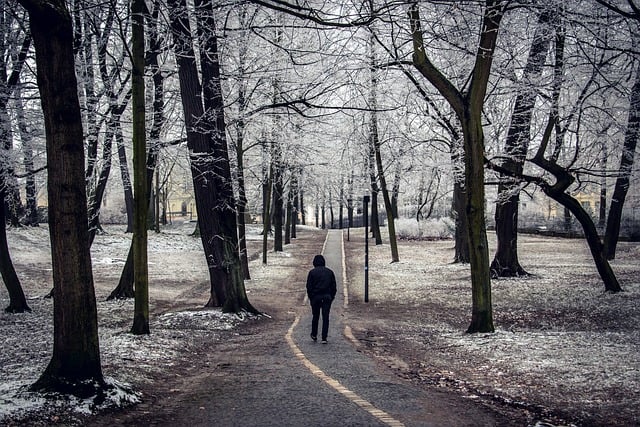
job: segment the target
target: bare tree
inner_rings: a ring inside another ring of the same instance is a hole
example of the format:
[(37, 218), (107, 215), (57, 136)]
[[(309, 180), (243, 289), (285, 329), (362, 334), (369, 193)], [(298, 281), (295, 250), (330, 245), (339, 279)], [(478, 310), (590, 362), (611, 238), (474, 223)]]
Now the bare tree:
[(202, 241), (210, 272), (211, 296), (207, 306), (222, 306), (224, 311), (237, 312), (243, 310), (256, 312), (249, 302), (246, 294), (239, 254), (237, 231), (236, 205), (233, 193), (225, 127), (223, 98), (220, 83), (220, 67), (218, 58), (217, 37), (215, 33), (214, 8), (213, 2), (196, 0), (195, 13), (196, 32), (200, 49), (199, 54), (201, 70), (199, 75), (193, 43), (189, 11), (185, 0), (172, 0), (168, 2), (180, 81), (181, 95), (187, 133), (187, 143), (190, 150), (191, 169), (199, 217), (198, 222)]
[[(535, 103), (538, 91), (532, 85), (540, 79), (549, 50), (553, 33), (552, 28), (549, 24), (556, 14), (553, 10), (544, 9), (539, 15), (518, 91), (504, 148), (504, 158), (502, 162), (502, 167), (513, 171), (517, 174), (522, 173), (531, 135), (530, 130)], [(491, 273), (497, 277), (508, 277), (519, 276), (528, 274), (519, 263), (517, 242), (518, 228), (518, 216), (520, 193), (519, 183), (513, 183), (511, 176), (500, 179), (495, 215), (497, 246), (495, 255), (491, 265)]]
[(468, 225), (472, 289), (472, 320), (467, 332), (490, 332), (494, 331), (491, 297), (491, 283), (484, 208), (485, 199), (484, 178), (484, 137), (481, 116), (501, 19), (507, 2), (486, 0), (481, 20), (481, 28), (473, 70), (467, 90), (463, 92), (456, 88), (434, 64), (428, 57), (422, 34), (419, 4), (412, 5), (409, 12), (413, 42), (413, 63), (416, 68), (441, 94), (449, 103), (457, 116), (463, 131), (465, 170), (465, 186), (467, 193), (466, 206)]

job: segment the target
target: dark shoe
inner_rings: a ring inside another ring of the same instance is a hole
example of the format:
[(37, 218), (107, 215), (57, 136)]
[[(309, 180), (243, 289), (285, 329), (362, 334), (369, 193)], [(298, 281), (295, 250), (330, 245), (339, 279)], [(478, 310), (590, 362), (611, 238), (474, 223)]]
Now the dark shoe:
[(327, 339), (322, 339), (321, 343), (323, 344), (327, 344)]
[(311, 338), (314, 342), (317, 341), (317, 336), (312, 334), (311, 333)]

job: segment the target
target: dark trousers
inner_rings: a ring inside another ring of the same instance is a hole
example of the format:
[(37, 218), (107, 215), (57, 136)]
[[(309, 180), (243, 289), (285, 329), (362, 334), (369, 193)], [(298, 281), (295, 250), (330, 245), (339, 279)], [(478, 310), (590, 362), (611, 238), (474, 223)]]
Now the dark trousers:
[(320, 313), (322, 310), (322, 334), (321, 336), (323, 340), (327, 339), (329, 324), (329, 318), (332, 299), (330, 295), (324, 296), (317, 296), (311, 301), (312, 313), (312, 324), (311, 333), (314, 337), (318, 335), (318, 328)]

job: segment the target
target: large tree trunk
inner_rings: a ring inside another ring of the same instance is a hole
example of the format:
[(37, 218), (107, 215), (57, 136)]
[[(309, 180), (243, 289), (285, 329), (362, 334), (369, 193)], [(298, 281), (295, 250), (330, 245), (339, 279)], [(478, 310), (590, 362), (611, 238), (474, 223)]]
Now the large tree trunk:
[(491, 283), (488, 246), (484, 210), (485, 197), (484, 184), (484, 141), (480, 113), (480, 109), (475, 109), (471, 111), (465, 111), (468, 115), (464, 121), (463, 127), (465, 150), (465, 184), (467, 200), (466, 209), (468, 224), (472, 289), (472, 320), (467, 332), (494, 332), (492, 308)]
[(206, 306), (221, 306), (226, 298), (224, 281), (218, 281), (215, 270), (222, 267), (218, 264), (212, 242), (208, 240), (212, 224), (210, 224), (212, 212), (216, 204), (211, 188), (214, 178), (210, 167), (207, 163), (213, 161), (213, 149), (205, 130), (200, 128), (199, 118), (204, 117), (204, 108), (202, 104), (202, 95), (194, 51), (191, 44), (193, 40), (185, 0), (170, 0), (168, 4), (171, 16), (171, 25), (175, 41), (174, 50), (177, 59), (182, 101), (187, 131), (187, 143), (190, 153), (191, 169), (198, 215), (198, 228), (208, 266), (211, 294)]
[[(502, 166), (518, 175), (522, 173), (530, 139), (530, 130), (533, 111), (538, 92), (531, 87), (532, 83), (538, 81), (542, 73), (551, 40), (549, 25), (553, 12), (545, 9), (539, 16), (536, 29), (516, 99), (509, 129), (506, 138)], [(516, 277), (528, 274), (519, 263), (517, 246), (519, 199), (519, 182), (513, 182), (512, 176), (502, 176), (498, 188), (498, 198), (496, 204), (495, 219), (497, 243), (496, 252), (491, 267), (491, 272), (494, 277)]]
[[(242, 310), (256, 312), (249, 302), (245, 291), (238, 246), (237, 223), (226, 136), (218, 54), (212, 3), (195, 0), (197, 30), (203, 85), (200, 85), (186, 4), (185, 0), (171, 0), (169, 4), (171, 11), (171, 25), (174, 37), (183, 107), (187, 131), (187, 144), (191, 154), (191, 165), (200, 232), (209, 268), (211, 283), (211, 296), (207, 306), (221, 306), (224, 311), (235, 312)], [(200, 120), (206, 116), (208, 120)]]
[(630, 96), (630, 105), (627, 125), (620, 164), (613, 194), (611, 199), (604, 240), (604, 253), (606, 258), (610, 260), (614, 259), (618, 241), (622, 216), (622, 212), (629, 187), (631, 173), (632, 173), (637, 142), (640, 135), (640, 67), (636, 72), (636, 78)]
[(83, 133), (74, 64), (72, 22), (64, 0), (53, 0), (45, 3), (29, 0), (19, 0), (29, 12), (31, 29), (36, 50), (37, 79), (45, 121), (47, 147), (49, 220), (54, 288), (54, 333), (53, 356), (44, 372), (31, 389), (69, 392), (85, 398), (106, 387), (101, 368), (98, 334), (97, 313), (89, 248), (84, 160)]
[[(491, 265), (491, 271), (492, 277), (516, 277), (528, 274), (519, 263), (517, 247), (519, 194), (512, 194), (504, 201), (498, 201), (496, 207), (495, 218), (496, 226), (497, 250)], [(505, 197), (506, 193), (510, 190), (501, 183), (499, 186), (499, 192), (503, 191), (502, 196)]]
[(481, 116), (496, 43), (504, 5), (501, 1), (487, 0), (481, 27), (481, 32), (471, 80), (468, 86), (468, 92), (462, 93), (435, 67), (426, 54), (422, 34), (418, 4), (412, 5), (409, 12), (413, 43), (413, 63), (416, 68), (426, 79), (430, 81), (445, 98), (457, 115), (463, 129), (465, 176), (465, 188), (467, 192), (466, 210), (468, 222), (468, 228), (472, 290), (472, 318), (467, 333), (494, 332), (491, 296), (491, 281), (485, 219), (484, 162), (484, 139)]
[(147, 171), (146, 158), (145, 95), (145, 84), (144, 80), (145, 58), (144, 12), (146, 8), (144, 0), (133, 0), (131, 5), (132, 33), (131, 41), (132, 47), (132, 115), (133, 127), (132, 131), (134, 179), (134, 233), (133, 238), (134, 280), (135, 298), (133, 322), (131, 332), (136, 335), (149, 334), (149, 292), (147, 242), (147, 224), (149, 200), (148, 175), (154, 176), (152, 171)]
[(218, 205), (213, 212), (214, 228), (207, 237), (214, 240), (217, 251), (217, 258), (221, 264), (216, 274), (219, 280), (226, 279), (226, 299), (222, 305), (223, 311), (236, 313), (245, 310), (255, 313), (259, 312), (249, 302), (245, 288), (239, 249), (236, 203), (234, 194), (226, 132), (223, 99), (215, 22), (213, 18), (216, 6), (211, 2), (203, 0), (195, 0), (196, 8), (202, 8), (203, 12), (199, 17), (200, 54), (202, 71), (204, 107), (207, 113), (213, 115), (209, 134), (211, 135), (214, 154), (213, 166), (215, 191), (218, 195)]

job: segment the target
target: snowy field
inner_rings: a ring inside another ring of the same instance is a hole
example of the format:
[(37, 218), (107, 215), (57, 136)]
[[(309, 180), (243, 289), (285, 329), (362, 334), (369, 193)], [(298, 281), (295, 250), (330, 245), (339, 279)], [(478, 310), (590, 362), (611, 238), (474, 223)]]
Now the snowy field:
[[(8, 230), (9, 249), (32, 312), (20, 314), (0, 313), (0, 333), (3, 350), (0, 355), (0, 425), (10, 424), (27, 416), (28, 424), (46, 425), (57, 423), (68, 423), (102, 409), (123, 406), (140, 401), (140, 395), (134, 388), (156, 380), (177, 364), (198, 340), (216, 341), (216, 331), (230, 330), (247, 318), (224, 314), (215, 309), (200, 309), (208, 299), (207, 269), (202, 253), (200, 239), (188, 235), (193, 231), (194, 223), (186, 223), (161, 234), (149, 233), (150, 308), (152, 314), (149, 336), (135, 336), (129, 333), (133, 312), (133, 300), (105, 301), (110, 292), (116, 286), (129, 249), (131, 234), (121, 233), (122, 226), (107, 227), (108, 234), (97, 236), (92, 249), (92, 261), (98, 308), (100, 343), (103, 372), (108, 381), (116, 386), (105, 402), (97, 405), (91, 400), (83, 401), (66, 396), (43, 396), (27, 391), (28, 386), (35, 382), (50, 360), (53, 337), (52, 315), (53, 300), (43, 297), (51, 290), (52, 282), (48, 231), (46, 226)], [(8, 295), (3, 285), (0, 291), (0, 306), (8, 306)], [(66, 414), (62, 420), (59, 414)]]
[[(360, 337), (370, 344), (370, 351), (394, 365), (407, 377), (433, 385), (458, 389), (473, 398), (482, 396), (509, 404), (515, 404), (552, 416), (582, 421), (580, 425), (640, 425), (637, 404), (640, 400), (640, 243), (621, 242), (612, 266), (624, 290), (617, 294), (605, 293), (585, 241), (525, 235), (519, 235), (519, 252), (521, 264), (532, 276), (516, 279), (492, 280), (492, 296), (496, 332), (492, 334), (465, 334), (471, 318), (470, 274), (467, 265), (452, 264), (454, 252), (452, 240), (400, 241), (400, 262), (391, 264), (389, 245), (370, 245), (369, 304), (355, 303)], [(350, 269), (350, 286), (354, 303), (363, 300), (363, 272), (358, 269)], [(361, 244), (346, 244), (351, 264), (361, 255)], [(441, 224), (425, 224), (439, 234), (444, 234)], [(490, 254), (495, 248), (494, 233), (489, 233)], [(396, 364), (398, 354), (405, 354), (401, 365)]]

